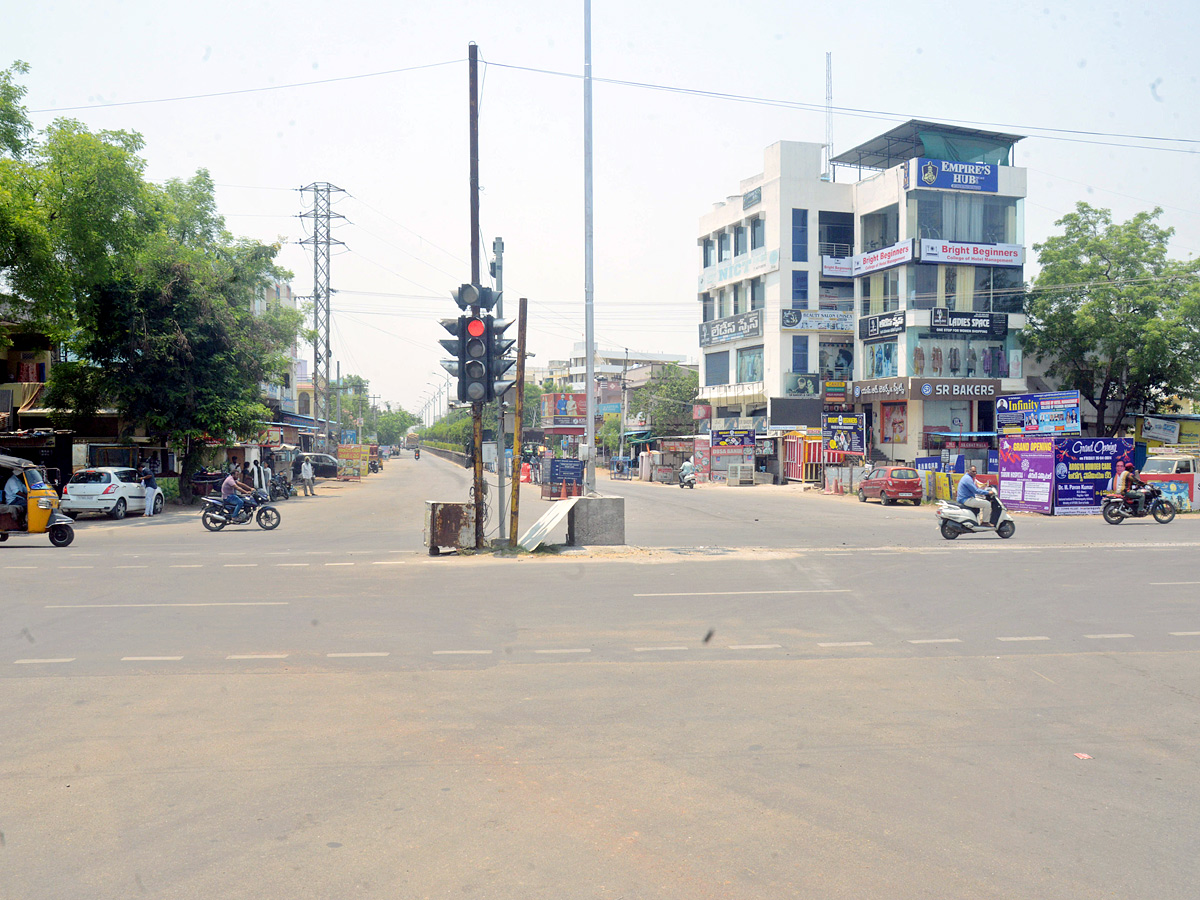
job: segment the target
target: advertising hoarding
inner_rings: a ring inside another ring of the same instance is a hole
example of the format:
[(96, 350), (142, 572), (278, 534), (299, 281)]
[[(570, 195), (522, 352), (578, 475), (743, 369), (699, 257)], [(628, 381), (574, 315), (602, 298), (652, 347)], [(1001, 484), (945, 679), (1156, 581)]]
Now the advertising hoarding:
[(1132, 467), (1135, 441), (1131, 438), (1055, 438), (1054, 443), (1055, 473), (1055, 515), (1099, 514), (1104, 492), (1112, 490), (1117, 464), (1122, 464), (1126, 468)]
[(1053, 437), (1001, 437), (998, 457), (1000, 498), (1009, 510), (1035, 512), (1048, 514), (1052, 512), (1054, 476), (1054, 458)]
[(547, 393), (542, 395), (541, 419), (543, 429), (563, 427), (580, 428), (586, 425), (586, 393)]
[(996, 428), (1002, 435), (1023, 434), (1080, 434), (1080, 396), (1078, 391), (1060, 391), (1056, 392), (1000, 396), (996, 401)]
[(1008, 332), (1008, 318), (1006, 314), (998, 313), (953, 311), (943, 307), (936, 307), (931, 310), (930, 333), (938, 334), (976, 336), (994, 340), (1004, 339)]
[(853, 332), (855, 317), (853, 311), (830, 310), (820, 309), (816, 310), (806, 309), (802, 310), (784, 309), (781, 312), (781, 329), (790, 329)]
[(976, 163), (956, 162), (918, 157), (916, 164), (919, 187), (939, 189), (990, 192), (998, 192), (998, 166), (990, 163)]
[(921, 262), (954, 263), (961, 264), (1021, 267), (1024, 263), (1024, 249), (1022, 245), (1010, 244), (968, 243), (926, 239), (920, 240)]
[(865, 416), (830, 413), (822, 416), (822, 440), (825, 447), (830, 450), (861, 454), (865, 454)]
[(1179, 444), (1180, 426), (1178, 422), (1154, 417), (1146, 416), (1143, 421), (1141, 432), (1143, 438), (1162, 442), (1168, 444)]
[(852, 276), (857, 277), (877, 271), (910, 262), (914, 259), (914, 241), (910, 239), (891, 246), (855, 255), (852, 259)]
[(705, 347), (749, 337), (761, 336), (763, 332), (763, 310), (755, 310), (738, 315), (722, 318), (699, 324), (699, 345)]

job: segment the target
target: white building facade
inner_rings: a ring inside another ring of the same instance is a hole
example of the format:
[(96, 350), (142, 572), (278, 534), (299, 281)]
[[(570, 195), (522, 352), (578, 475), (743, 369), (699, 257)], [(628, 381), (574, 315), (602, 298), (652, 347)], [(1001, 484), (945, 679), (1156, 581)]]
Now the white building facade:
[(996, 396), (1028, 389), (1017, 335), (1023, 326), (1025, 170), (1010, 165), (1015, 136), (912, 121), (834, 158), (843, 174), (852, 166), (858, 181), (839, 182), (822, 179), (822, 144), (781, 142), (766, 148), (763, 173), (741, 182), (741, 190), (700, 219), (701, 399), (713, 406), (713, 428), (754, 427), (760, 433), (790, 428), (799, 423), (769, 410), (798, 409), (779, 401), (809, 399), (808, 410), (863, 413), (874, 452), (909, 461), (946, 447), (987, 452)]

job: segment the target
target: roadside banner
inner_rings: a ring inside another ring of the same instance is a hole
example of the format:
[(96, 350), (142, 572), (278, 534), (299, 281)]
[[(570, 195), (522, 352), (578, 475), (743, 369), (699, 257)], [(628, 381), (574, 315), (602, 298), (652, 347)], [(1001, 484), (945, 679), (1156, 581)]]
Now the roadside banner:
[(1080, 433), (1080, 395), (1078, 391), (1061, 391), (1055, 392), (1001, 396), (995, 401), (997, 429), (1001, 435), (1037, 434), (1050, 434), (1067, 435)]
[(1118, 464), (1125, 468), (1132, 468), (1135, 442), (1132, 438), (1055, 438), (1054, 443), (1055, 470), (1054, 512), (1058, 515), (1098, 514), (1101, 509), (1103, 492), (1112, 490)]
[(999, 497), (1010, 510), (1036, 512), (1047, 514), (1052, 512), (1054, 473), (1054, 450), (1052, 437), (1004, 437), (1000, 439), (999, 460)]
[(824, 447), (830, 450), (861, 454), (865, 453), (865, 416), (833, 413), (827, 413), (822, 415), (822, 440)]

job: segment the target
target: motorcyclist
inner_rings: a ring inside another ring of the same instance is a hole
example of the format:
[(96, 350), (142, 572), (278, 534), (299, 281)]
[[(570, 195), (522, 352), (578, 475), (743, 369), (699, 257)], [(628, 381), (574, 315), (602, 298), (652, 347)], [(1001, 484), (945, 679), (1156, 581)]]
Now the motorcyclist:
[(679, 476), (681, 482), (685, 482), (690, 477), (694, 477), (694, 466), (692, 458), (689, 457), (681, 466)]
[(231, 472), (226, 477), (221, 486), (221, 493), (224, 504), (232, 510), (230, 517), (235, 519), (239, 517), (243, 509), (244, 503), (240, 494), (251, 494), (252, 490), (237, 482)]
[(989, 520), (991, 512), (991, 505), (989, 492), (979, 487), (974, 479), (977, 474), (977, 467), (972, 465), (960, 481), (957, 489), (956, 500), (959, 504), (966, 506), (975, 510), (978, 524), (983, 524)]
[(1140, 479), (1140, 473), (1135, 469), (1131, 468), (1126, 470), (1124, 478), (1124, 483), (1121, 487), (1123, 499), (1133, 507), (1136, 517), (1144, 514), (1147, 496), (1145, 489), (1148, 485)]

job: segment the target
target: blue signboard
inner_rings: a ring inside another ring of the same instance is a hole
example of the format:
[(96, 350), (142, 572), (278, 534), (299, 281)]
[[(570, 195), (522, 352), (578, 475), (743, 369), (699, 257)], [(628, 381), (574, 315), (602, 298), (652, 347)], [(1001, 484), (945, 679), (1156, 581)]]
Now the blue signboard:
[(998, 192), (998, 166), (990, 163), (970, 163), (920, 158), (917, 162), (917, 177), (920, 187), (955, 190)]
[(996, 430), (1003, 435), (1026, 434), (1053, 434), (1068, 435), (1081, 433), (1080, 418), (1080, 395), (1078, 391), (1061, 391), (1033, 394), (1008, 395), (996, 398)]
[(1133, 467), (1134, 440), (1127, 438), (1063, 438), (1053, 440), (1054, 454), (1055, 515), (1092, 514), (1101, 512), (1102, 493), (1113, 490), (1114, 480), (1118, 472)]
[(583, 461), (575, 459), (555, 459), (550, 460), (550, 482), (557, 483), (564, 481), (568, 482), (581, 483), (583, 479)]

